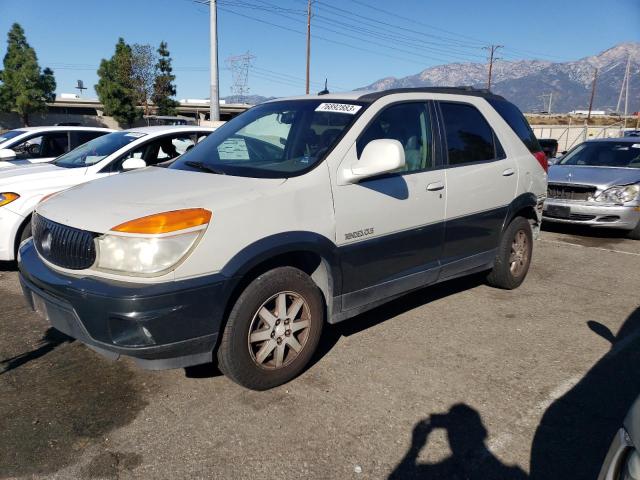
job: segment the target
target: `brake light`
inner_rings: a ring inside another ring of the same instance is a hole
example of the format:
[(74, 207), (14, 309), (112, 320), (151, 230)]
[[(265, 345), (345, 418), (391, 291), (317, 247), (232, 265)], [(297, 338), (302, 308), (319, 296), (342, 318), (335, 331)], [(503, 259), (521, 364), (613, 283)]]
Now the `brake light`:
[(546, 155), (543, 151), (538, 151), (533, 153), (534, 156), (545, 172), (546, 174), (548, 171), (548, 161)]

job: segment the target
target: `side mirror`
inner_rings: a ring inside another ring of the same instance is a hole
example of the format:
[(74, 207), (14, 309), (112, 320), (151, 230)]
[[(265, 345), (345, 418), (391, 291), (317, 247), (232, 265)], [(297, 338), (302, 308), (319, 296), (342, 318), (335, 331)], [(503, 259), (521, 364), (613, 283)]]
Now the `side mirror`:
[(565, 151), (560, 152), (560, 155), (563, 156), (567, 154), (567, 153), (566, 149)]
[(122, 165), (122, 169), (125, 171), (133, 170), (137, 169), (144, 168), (147, 166), (145, 161), (143, 159), (139, 158), (129, 158), (124, 161)]
[(549, 167), (550, 166), (555, 165), (558, 161), (560, 159), (554, 158), (549, 158), (547, 162)]
[(390, 139), (378, 139), (370, 142), (366, 145), (359, 160), (350, 168), (347, 168), (344, 172), (344, 178), (348, 181), (355, 183), (363, 179), (372, 177), (391, 172), (405, 166), (405, 156), (403, 147), (399, 141)]
[(0, 149), (0, 161), (5, 161), (12, 160), (16, 158), (16, 152), (11, 149)]

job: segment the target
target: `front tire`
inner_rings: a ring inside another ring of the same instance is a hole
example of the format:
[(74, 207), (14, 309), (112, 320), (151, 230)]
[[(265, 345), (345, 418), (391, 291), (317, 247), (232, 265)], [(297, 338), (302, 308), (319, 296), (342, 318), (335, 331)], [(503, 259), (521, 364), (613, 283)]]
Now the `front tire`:
[(531, 225), (527, 219), (523, 217), (516, 217), (508, 226), (503, 233), (496, 256), (493, 268), (487, 277), (487, 282), (493, 287), (511, 290), (520, 286), (526, 277), (531, 262), (533, 241), (533, 237)]
[(220, 370), (236, 383), (253, 390), (266, 390), (287, 382), (296, 377), (308, 364), (318, 345), (324, 321), (324, 307), (321, 293), (309, 276), (300, 270), (292, 267), (279, 267), (262, 274), (250, 283), (241, 294), (230, 313), (217, 353)]

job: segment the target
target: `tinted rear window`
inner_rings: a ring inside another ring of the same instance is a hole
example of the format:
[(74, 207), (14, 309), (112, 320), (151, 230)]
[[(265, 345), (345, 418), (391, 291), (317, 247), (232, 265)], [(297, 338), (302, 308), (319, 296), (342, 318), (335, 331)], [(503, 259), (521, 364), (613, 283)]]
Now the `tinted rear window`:
[(517, 107), (511, 103), (504, 100), (493, 99), (489, 98), (487, 100), (501, 116), (528, 148), (531, 153), (541, 151), (541, 148), (529, 124), (526, 119)]
[(495, 159), (493, 132), (489, 125), (480, 112), (474, 106), (466, 104), (441, 102), (440, 107), (443, 117), (446, 136), (449, 164), (453, 165), (481, 161), (489, 161)]

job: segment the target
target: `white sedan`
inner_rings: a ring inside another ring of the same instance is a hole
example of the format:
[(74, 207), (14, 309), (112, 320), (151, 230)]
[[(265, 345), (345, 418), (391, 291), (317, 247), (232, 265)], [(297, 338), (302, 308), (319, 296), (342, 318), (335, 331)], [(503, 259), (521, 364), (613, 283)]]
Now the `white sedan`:
[(103, 135), (113, 132), (114, 130), (105, 128), (70, 126), (48, 126), (44, 127), (27, 127), (8, 131), (0, 134), (0, 169), (14, 165), (47, 162), (74, 149), (87, 142)]
[(194, 146), (212, 132), (213, 128), (190, 126), (158, 126), (137, 128), (110, 133), (95, 139), (59, 157), (50, 163), (41, 163), (0, 168), (0, 261), (14, 261), (19, 244), (31, 236), (30, 217), (38, 202), (47, 195), (99, 178), (172, 160)]

